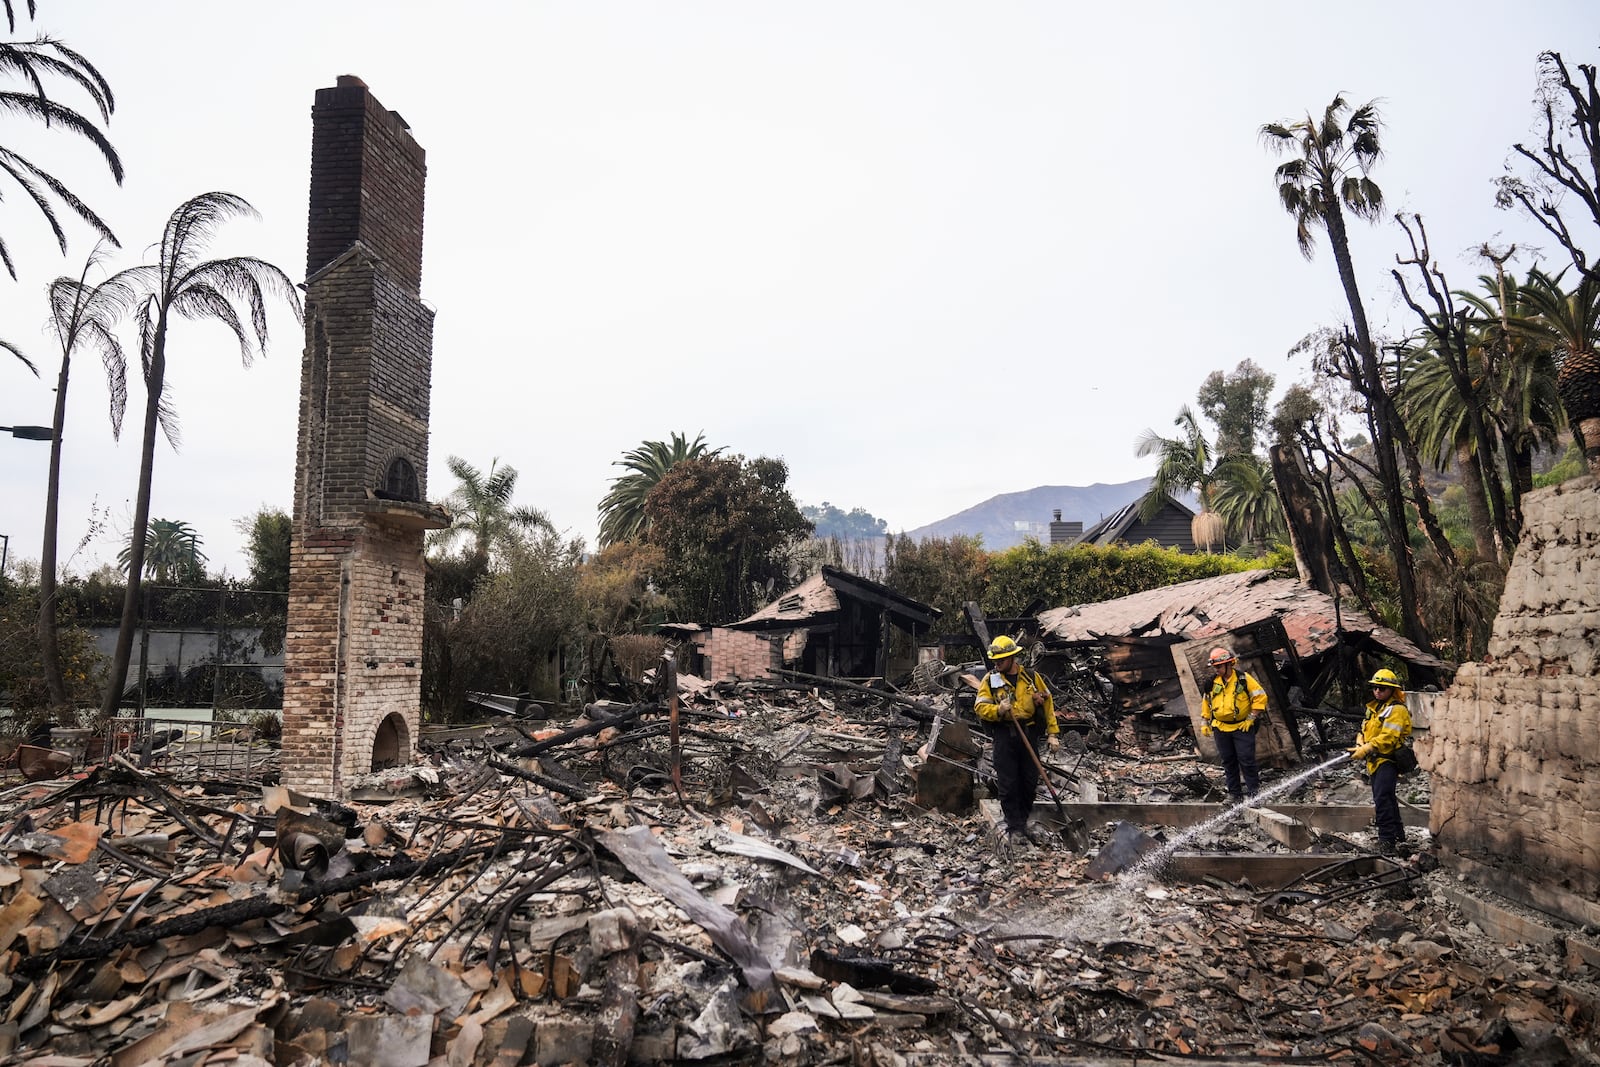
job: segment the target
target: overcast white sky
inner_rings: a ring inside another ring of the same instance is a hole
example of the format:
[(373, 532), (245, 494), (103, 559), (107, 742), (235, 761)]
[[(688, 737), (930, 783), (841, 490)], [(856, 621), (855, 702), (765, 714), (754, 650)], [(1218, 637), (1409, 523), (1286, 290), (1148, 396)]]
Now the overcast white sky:
[[(519, 469), (518, 502), (546, 509), (558, 526), (593, 543), (596, 507), (626, 450), (679, 430), (740, 453), (784, 457), (797, 501), (866, 508), (897, 530), (914, 528), (998, 495), (1039, 485), (1120, 482), (1152, 473), (1133, 448), (1144, 427), (1165, 431), (1208, 373), (1250, 357), (1286, 383), (1307, 372), (1284, 355), (1303, 334), (1345, 318), (1330, 255), (1301, 259), (1256, 133), (1262, 123), (1320, 111), (1333, 95), (1382, 100), (1387, 155), (1375, 174), (1394, 208), (1424, 213), (1441, 264), (1465, 287), (1481, 269), (1469, 252), (1484, 240), (1537, 239), (1523, 220), (1493, 208), (1491, 181), (1532, 127), (1536, 53), (1548, 47), (1593, 63), (1599, 38), (1593, 2), (1350, 2), (1337, 9), (1263, 2), (471, 3), (40, 0), (36, 30), (81, 50), (111, 81), (118, 104), (109, 132), (128, 169), (119, 190), (89, 148), (0, 114), (0, 138), (64, 179), (113, 225), (133, 263), (182, 199), (213, 188), (243, 194), (264, 218), (230, 224), (215, 254), (256, 253), (303, 278), (311, 99), (340, 74), (356, 74), (409, 122), (430, 163), (422, 297), (436, 308), (429, 496), (448, 493), (447, 455)], [(151, 515), (191, 522), (215, 565), (246, 571), (235, 521), (265, 503), (290, 509), (301, 333), (288, 315), (277, 316), (269, 356), (246, 371), (220, 328), (180, 323), (172, 335), (169, 380), (185, 433), (180, 453), (159, 445)], [(87, 531), (92, 501), (109, 513), (110, 531), (71, 562), (78, 572), (114, 557), (130, 523), (142, 389), (134, 383), (123, 442), (112, 442), (98, 361), (75, 362), (63, 473), (62, 557)], [(92, 241), (80, 225), (65, 259), (15, 186), (1, 186), (0, 227), (20, 263), (20, 282), (0, 278), (0, 335), (35, 355), (43, 377), (0, 361), (0, 424), (49, 423), (56, 361), (41, 330), (47, 281), (78, 269)], [(48, 446), (0, 436), (0, 526), (14, 559), (38, 557)], [(1377, 327), (1410, 327), (1386, 279), (1403, 237), (1392, 224), (1357, 232), (1357, 265)]]

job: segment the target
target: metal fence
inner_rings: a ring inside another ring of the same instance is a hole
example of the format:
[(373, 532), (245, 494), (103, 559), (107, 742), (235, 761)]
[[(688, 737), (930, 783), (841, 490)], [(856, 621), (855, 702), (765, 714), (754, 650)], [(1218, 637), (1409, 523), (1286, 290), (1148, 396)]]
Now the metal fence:
[(283, 642), (287, 605), (286, 593), (250, 590), (144, 584), (135, 671), (131, 671), (122, 707), (146, 711), (174, 708), (210, 708), (224, 715), (255, 710), (281, 710), (283, 689)]
[(117, 753), (138, 766), (158, 768), (181, 779), (216, 780), (257, 780), (277, 767), (278, 749), (257, 737), (255, 728), (249, 724), (176, 718), (124, 716), (109, 720), (103, 733), (90, 740), (84, 752), (85, 762), (96, 762)]

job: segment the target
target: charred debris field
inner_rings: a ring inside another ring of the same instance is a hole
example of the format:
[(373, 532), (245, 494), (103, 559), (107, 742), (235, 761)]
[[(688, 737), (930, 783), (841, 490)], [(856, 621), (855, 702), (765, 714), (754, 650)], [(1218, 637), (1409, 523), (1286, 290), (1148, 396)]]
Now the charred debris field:
[[(418, 764), (372, 773), (332, 803), (277, 786), (269, 751), (241, 761), (227, 744), (116, 754), (52, 779), (5, 778), (0, 808), (0, 1057), (41, 1067), (236, 1064), (803, 1063), (1589, 1063), (1595, 951), (1578, 928), (1511, 947), (1487, 935), (1472, 890), (1431, 862), (1424, 777), (1406, 789), (1411, 855), (1376, 856), (1364, 783), (1338, 762), (1247, 808), (1227, 809), (1216, 769), (1198, 761), (1188, 729), (1135, 731), (1131, 722), (1081, 721), (1048, 771), (1061, 807), (1041, 795), (1037, 843), (1008, 847), (997, 834), (984, 734), (950, 674), (912, 693), (816, 680), (707, 684), (685, 676), (670, 699), (592, 704), (571, 720), (514, 720), (429, 732)], [(1288, 783), (1303, 767), (1267, 773), (1263, 791)], [(1501, 902), (1498, 925), (1518, 921)]]

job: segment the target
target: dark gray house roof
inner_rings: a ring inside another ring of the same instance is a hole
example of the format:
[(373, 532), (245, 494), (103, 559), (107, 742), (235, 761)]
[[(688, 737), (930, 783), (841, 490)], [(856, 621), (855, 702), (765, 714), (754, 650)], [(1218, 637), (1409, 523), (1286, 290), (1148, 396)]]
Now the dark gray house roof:
[(1088, 528), (1074, 544), (1104, 546), (1118, 543), (1139, 544), (1152, 539), (1162, 546), (1192, 553), (1197, 550), (1190, 531), (1195, 512), (1174, 498), (1166, 497), (1160, 510), (1148, 522), (1140, 517), (1140, 500), (1132, 502)]

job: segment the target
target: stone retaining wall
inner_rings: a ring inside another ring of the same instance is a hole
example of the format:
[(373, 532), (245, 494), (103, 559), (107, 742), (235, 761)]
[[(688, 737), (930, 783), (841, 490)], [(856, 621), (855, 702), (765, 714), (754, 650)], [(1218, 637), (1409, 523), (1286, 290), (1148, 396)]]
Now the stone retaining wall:
[(1432, 777), (1432, 831), (1443, 849), (1518, 874), (1529, 881), (1590, 897), (1600, 890), (1600, 676), (1595, 649), (1600, 638), (1600, 496), (1595, 479), (1585, 476), (1524, 498), (1524, 531), (1512, 563), (1485, 661), (1463, 665), (1449, 690), (1433, 702), (1429, 732), (1418, 744), (1419, 758)]

